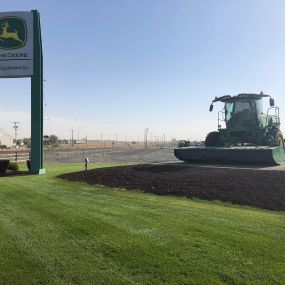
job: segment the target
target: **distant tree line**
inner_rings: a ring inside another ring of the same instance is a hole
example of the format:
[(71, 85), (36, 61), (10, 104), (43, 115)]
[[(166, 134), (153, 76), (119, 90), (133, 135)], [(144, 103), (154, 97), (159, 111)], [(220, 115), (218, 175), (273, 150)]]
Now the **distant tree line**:
[[(59, 142), (58, 136), (54, 135), (46, 136), (46, 134), (43, 138), (43, 144), (46, 145), (57, 146)], [(19, 139), (16, 141), (16, 145), (19, 146), (30, 146), (31, 144), (31, 138), (22, 138), (24, 139)]]

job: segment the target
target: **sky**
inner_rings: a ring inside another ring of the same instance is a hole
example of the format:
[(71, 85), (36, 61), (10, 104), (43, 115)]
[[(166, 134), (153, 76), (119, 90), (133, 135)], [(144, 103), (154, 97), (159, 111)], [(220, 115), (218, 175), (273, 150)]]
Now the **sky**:
[[(122, 139), (132, 140), (143, 139), (144, 131), (148, 127), (150, 136), (193, 140), (204, 139), (207, 133), (217, 129), (217, 112), (223, 108), (222, 104), (216, 104), (212, 114), (208, 110), (213, 97), (230, 94), (263, 92), (272, 96), (275, 100), (276, 105), (280, 107), (282, 129), (285, 133), (285, 1), (281, 0), (199, 0), (69, 0), (51, 0), (47, 1), (29, 0), (19, 0), (7, 1), (0, 0), (2, 12), (39, 10), (41, 17), (42, 36), (44, 59), (44, 134), (49, 135), (54, 134), (62, 138), (70, 139), (73, 128), (76, 136), (98, 140), (103, 133), (103, 139)], [(30, 78), (22, 79), (0, 79), (0, 127), (13, 134), (12, 121), (20, 121), (18, 138), (30, 136)]]

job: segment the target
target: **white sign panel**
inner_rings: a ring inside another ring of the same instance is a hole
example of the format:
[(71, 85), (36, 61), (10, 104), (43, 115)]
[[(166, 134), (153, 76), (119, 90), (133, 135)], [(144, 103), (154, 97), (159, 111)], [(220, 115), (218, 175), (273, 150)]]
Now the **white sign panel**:
[(0, 77), (28, 77), (33, 75), (33, 16), (32, 12), (4, 12), (0, 14)]

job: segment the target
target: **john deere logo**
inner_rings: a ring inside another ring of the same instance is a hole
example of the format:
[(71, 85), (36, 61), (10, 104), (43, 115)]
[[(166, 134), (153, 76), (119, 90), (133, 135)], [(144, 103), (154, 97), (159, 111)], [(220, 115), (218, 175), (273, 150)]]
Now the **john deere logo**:
[(0, 49), (8, 49), (6, 50), (16, 49), (25, 46), (27, 38), (27, 29), (25, 21), (21, 18), (17, 17), (2, 17), (4, 18), (0, 18)]

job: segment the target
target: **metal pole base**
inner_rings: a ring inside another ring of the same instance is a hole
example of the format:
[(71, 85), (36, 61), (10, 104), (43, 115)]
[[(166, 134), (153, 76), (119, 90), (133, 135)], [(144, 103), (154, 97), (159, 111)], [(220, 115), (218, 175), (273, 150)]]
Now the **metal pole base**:
[(34, 170), (30, 170), (30, 173), (33, 174), (42, 175), (47, 173), (46, 170), (47, 169), (41, 168), (43, 169)]

